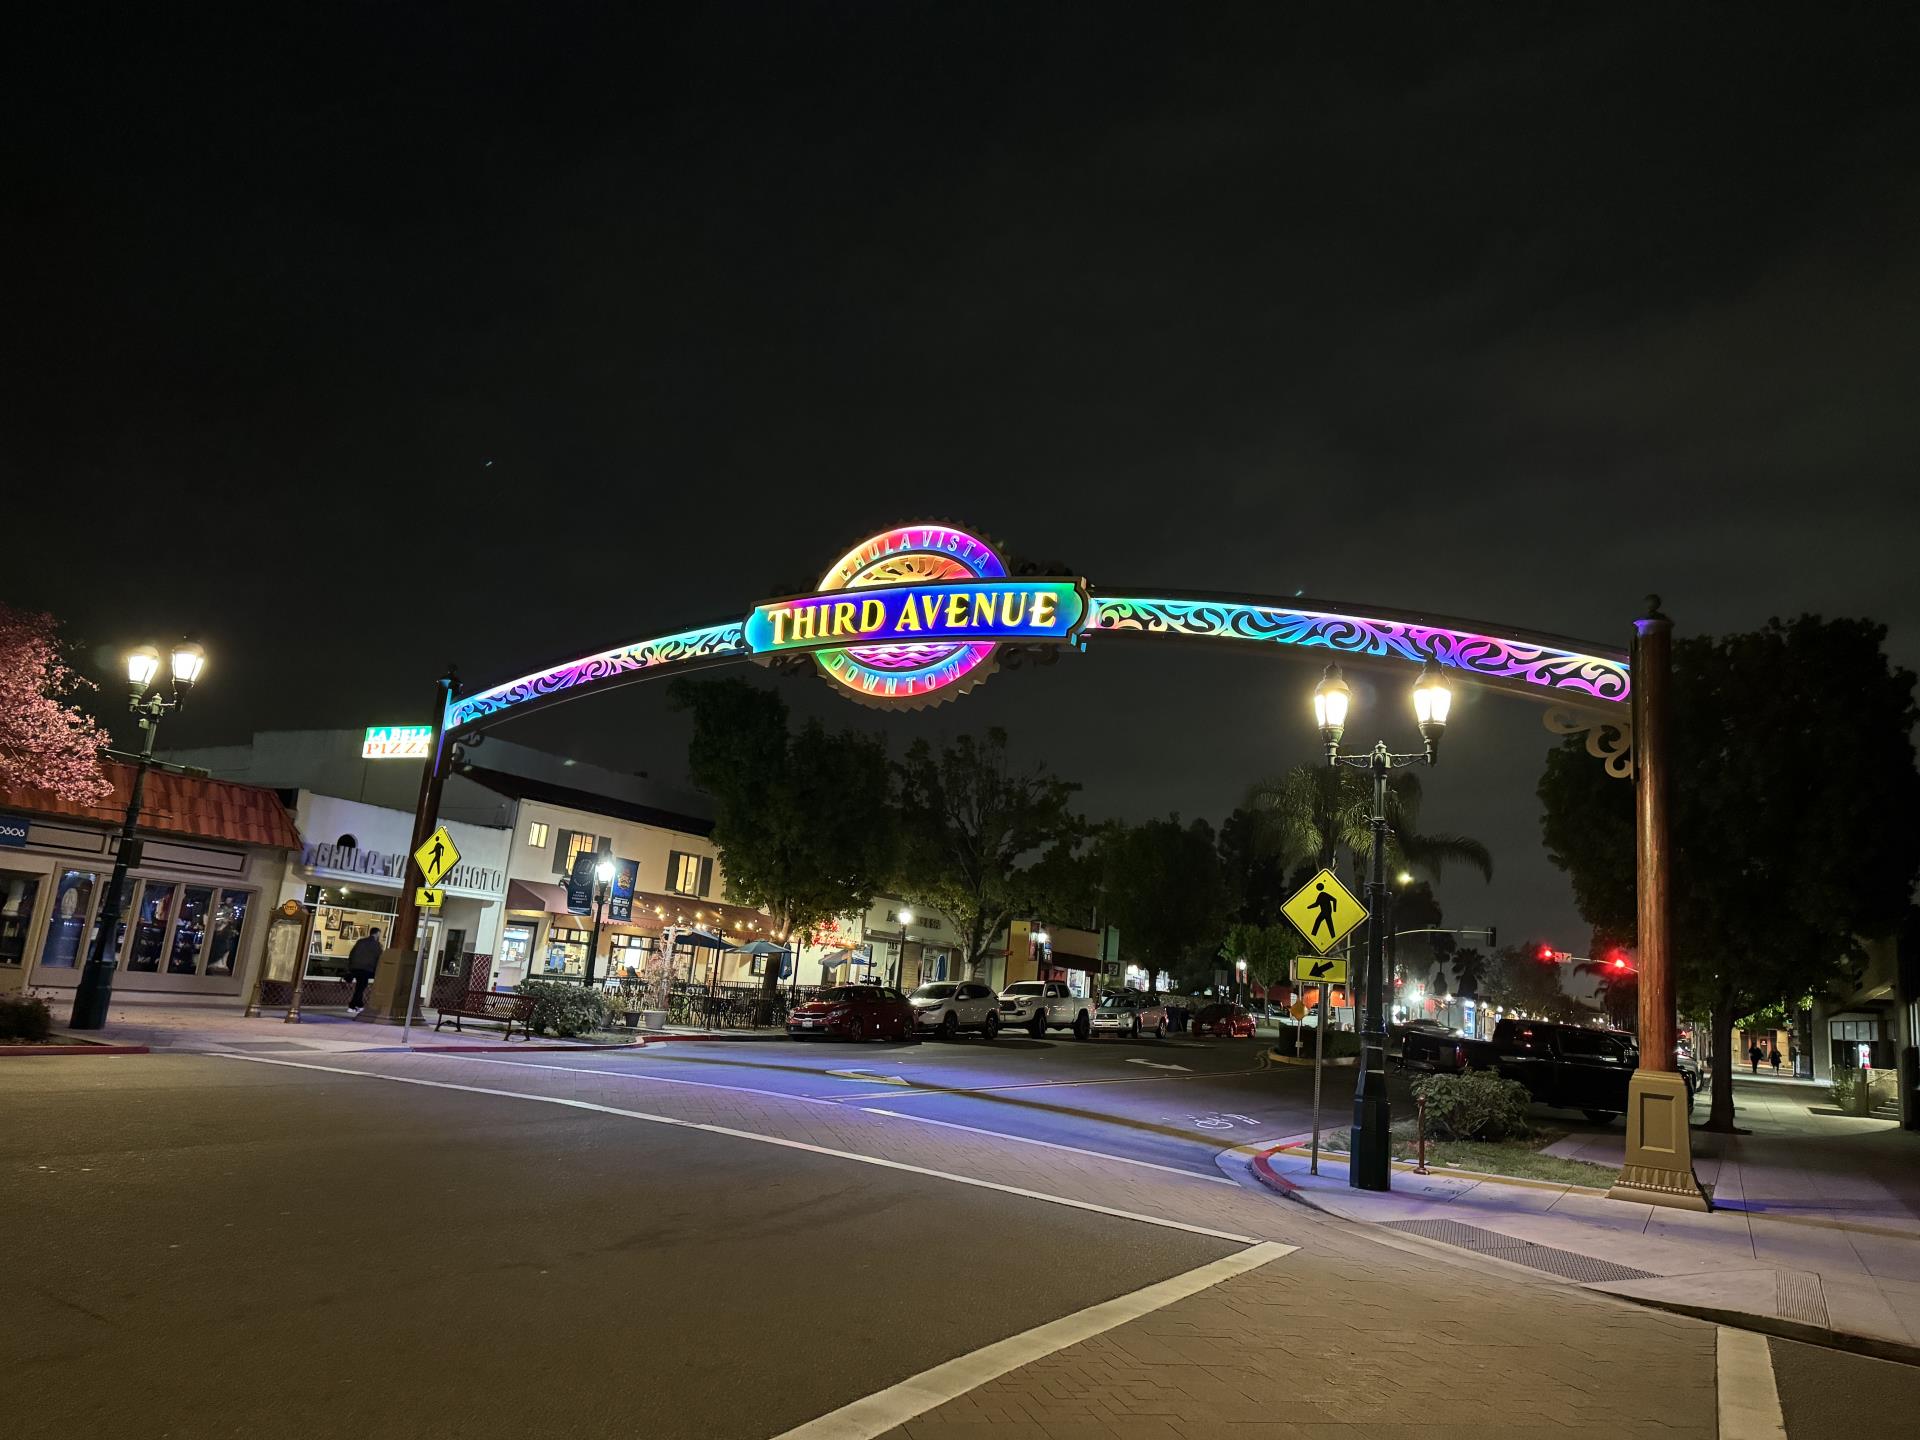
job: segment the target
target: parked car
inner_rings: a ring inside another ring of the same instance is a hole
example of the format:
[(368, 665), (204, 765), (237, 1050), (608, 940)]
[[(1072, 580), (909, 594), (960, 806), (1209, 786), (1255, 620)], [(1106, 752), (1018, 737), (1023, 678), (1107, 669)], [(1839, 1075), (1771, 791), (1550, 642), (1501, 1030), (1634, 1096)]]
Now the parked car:
[(1409, 1069), (1450, 1072), (1466, 1069), (1491, 1070), (1525, 1085), (1536, 1103), (1552, 1108), (1582, 1110), (1594, 1123), (1607, 1123), (1626, 1111), (1629, 1081), (1638, 1064), (1637, 1043), (1628, 1032), (1558, 1022), (1502, 1019), (1489, 1040), (1477, 1040), (1461, 1035), (1409, 1030), (1404, 1038), (1404, 1062)]
[(1164, 1003), (1156, 996), (1129, 988), (1107, 994), (1099, 1001), (1092, 1018), (1092, 1028), (1095, 1033), (1108, 1032), (1124, 1033), (1136, 1038), (1145, 1030), (1157, 1038), (1163, 1038), (1168, 1028), (1168, 1015)]
[(1232, 1038), (1251, 1038), (1255, 1032), (1254, 1018), (1247, 1010), (1235, 1004), (1215, 1003), (1202, 1008), (1192, 1019), (1192, 1030), (1196, 1036), (1212, 1034)]
[(1438, 1021), (1421, 1019), (1401, 1024), (1389, 1024), (1386, 1034), (1386, 1054), (1389, 1065), (1404, 1066), (1406, 1040), (1410, 1031), (1450, 1037), (1454, 1032)]
[(904, 994), (891, 987), (864, 984), (839, 986), (823, 991), (817, 998), (794, 1007), (788, 1014), (787, 1027), (790, 1036), (830, 1035), (856, 1042), (879, 1036), (909, 1041), (916, 1038), (913, 1008)]
[(972, 981), (924, 983), (909, 996), (916, 1029), (937, 1031), (943, 1039), (952, 1039), (962, 1030), (977, 1030), (990, 1040), (997, 1036), (1001, 1023), (998, 998), (987, 984)]
[(1026, 1029), (1033, 1038), (1041, 1038), (1048, 1029), (1071, 1028), (1078, 1038), (1085, 1039), (1092, 1034), (1092, 1007), (1087, 999), (1074, 996), (1064, 981), (1016, 981), (1001, 992), (999, 1006), (1002, 1023), (1010, 1027)]

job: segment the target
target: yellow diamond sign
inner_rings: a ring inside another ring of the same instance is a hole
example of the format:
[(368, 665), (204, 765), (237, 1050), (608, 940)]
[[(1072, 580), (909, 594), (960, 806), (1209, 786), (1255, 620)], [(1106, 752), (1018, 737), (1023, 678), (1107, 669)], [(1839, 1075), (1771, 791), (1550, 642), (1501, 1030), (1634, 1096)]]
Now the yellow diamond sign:
[(1368, 910), (1342, 884), (1331, 869), (1322, 869), (1282, 907), (1282, 912), (1315, 950), (1324, 955), (1368, 916)]
[(460, 860), (460, 854), (446, 826), (442, 823), (413, 854), (428, 888), (438, 888)]

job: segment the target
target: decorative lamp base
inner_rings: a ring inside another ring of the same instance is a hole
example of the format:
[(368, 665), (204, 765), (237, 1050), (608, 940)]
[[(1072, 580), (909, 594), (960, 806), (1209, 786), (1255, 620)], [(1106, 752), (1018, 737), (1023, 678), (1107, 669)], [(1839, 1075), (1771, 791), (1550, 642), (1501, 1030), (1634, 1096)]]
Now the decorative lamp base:
[(1676, 1073), (1639, 1069), (1630, 1081), (1625, 1162), (1607, 1198), (1706, 1212), (1713, 1207), (1692, 1171), (1688, 1092), (1683, 1077)]

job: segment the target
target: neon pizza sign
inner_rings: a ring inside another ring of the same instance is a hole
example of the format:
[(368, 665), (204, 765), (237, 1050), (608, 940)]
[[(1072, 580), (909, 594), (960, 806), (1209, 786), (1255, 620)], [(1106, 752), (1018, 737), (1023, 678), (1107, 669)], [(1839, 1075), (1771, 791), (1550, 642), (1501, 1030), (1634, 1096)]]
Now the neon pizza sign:
[(746, 620), (743, 637), (748, 653), (765, 658), (791, 652), (811, 653), (822, 674), (866, 702), (905, 709), (935, 703), (967, 690), (991, 672), (997, 647), (1008, 642), (1072, 645), (1091, 611), (1084, 581), (1061, 577), (1011, 577), (996, 551), (979, 538), (951, 527), (929, 524), (898, 527), (863, 541), (830, 566), (816, 592), (759, 604)]

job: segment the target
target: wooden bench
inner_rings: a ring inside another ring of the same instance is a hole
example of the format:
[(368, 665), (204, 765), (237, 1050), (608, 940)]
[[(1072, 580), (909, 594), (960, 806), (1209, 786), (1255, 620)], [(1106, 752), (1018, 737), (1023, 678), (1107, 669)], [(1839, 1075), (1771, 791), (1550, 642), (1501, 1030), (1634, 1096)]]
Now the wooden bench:
[(484, 1020), (504, 1024), (506, 1040), (511, 1041), (514, 1025), (519, 1024), (523, 1039), (532, 1040), (530, 1025), (534, 1006), (532, 997), (478, 990), (469, 990), (457, 998), (453, 1004), (440, 1006), (435, 1032), (451, 1018), (457, 1033), (462, 1033), (462, 1019)]

